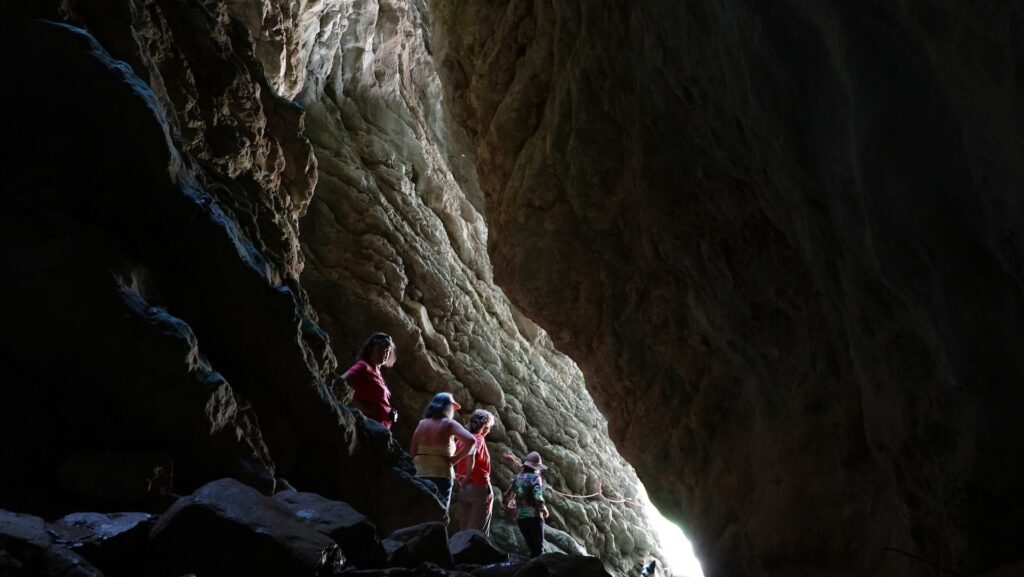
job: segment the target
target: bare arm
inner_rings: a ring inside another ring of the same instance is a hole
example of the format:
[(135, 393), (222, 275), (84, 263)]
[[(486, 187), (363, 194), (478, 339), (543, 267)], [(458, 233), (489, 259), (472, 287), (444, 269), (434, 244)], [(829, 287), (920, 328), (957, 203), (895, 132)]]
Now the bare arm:
[[(451, 459), (452, 464), (457, 463), (467, 456), (475, 452), (475, 437), (459, 423), (449, 418), (447, 432), (464, 442), (462, 446)], [(469, 461), (467, 469), (467, 477), (472, 469), (472, 461)]]
[(475, 466), (476, 459), (475, 455), (476, 449), (475, 443), (476, 439), (474, 438), (473, 448), (470, 452), (469, 457), (466, 461), (466, 466), (463, 474), (459, 480), (460, 486), (463, 486), (469, 482)]
[(417, 453), (418, 445), (419, 442), (418, 437), (420, 432), (420, 428), (419, 426), (415, 429), (410, 442), (409, 452), (410, 456), (415, 457)]
[(503, 453), (501, 456), (502, 459), (510, 463), (510, 464), (514, 469), (516, 471), (522, 467), (522, 462), (519, 458), (512, 454), (508, 453)]

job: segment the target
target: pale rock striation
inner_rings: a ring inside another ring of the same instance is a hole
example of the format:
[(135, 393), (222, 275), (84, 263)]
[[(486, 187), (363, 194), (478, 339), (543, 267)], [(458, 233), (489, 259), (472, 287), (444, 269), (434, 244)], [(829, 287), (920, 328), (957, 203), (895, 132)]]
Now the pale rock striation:
[[(608, 495), (634, 497), (638, 480), (608, 438), (606, 422), (593, 404), (577, 366), (554, 348), (545, 332), (513, 308), (493, 280), (487, 245), (488, 230), (467, 137), (461, 128), (451, 126), (431, 52), (427, 9), (423, 2), (320, 2), (308, 5), (270, 0), (262, 2), (232, 2), (232, 10), (258, 34), (258, 53), (283, 93), (294, 94), (306, 110), (306, 133), (314, 145), (319, 173), (316, 193), (301, 224), (306, 263), (301, 279), (340, 358), (353, 358), (365, 337), (376, 329), (393, 334), (398, 346), (398, 365), (384, 373), (402, 415), (394, 430), (398, 439), (407, 440), (427, 401), (437, 391), (450, 390), (466, 408), (483, 407), (495, 413), (499, 423), (489, 438), (499, 491), (510, 481), (511, 471), (497, 459), (502, 452), (539, 451), (553, 466), (547, 477), (553, 486), (570, 493), (592, 493), (602, 480)], [(643, 510), (595, 501), (582, 502), (554, 497), (552, 523), (622, 574), (631, 574), (657, 546)], [(496, 534), (503, 546), (520, 536), (499, 513)]]
[(444, 76), (452, 113), (474, 142), (495, 277), (519, 309), (546, 327), (556, 345), (579, 361), (615, 440), (661, 508), (683, 521), (710, 576), (887, 575), (976, 574), (1019, 561), (1022, 549), (1022, 376), (1021, 187), (1024, 182), (1021, 109), (1024, 11), (1019, 2), (764, 2), (757, 0), (650, 2), (571, 0), (431, 1), (433, 60)]

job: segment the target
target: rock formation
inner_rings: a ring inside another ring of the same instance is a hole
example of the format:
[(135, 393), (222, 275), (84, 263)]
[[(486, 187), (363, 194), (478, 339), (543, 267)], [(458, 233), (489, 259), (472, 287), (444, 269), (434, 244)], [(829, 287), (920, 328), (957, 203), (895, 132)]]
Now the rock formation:
[[(499, 417), (491, 452), (539, 450), (553, 466), (548, 480), (560, 490), (591, 493), (602, 480), (611, 495), (633, 497), (638, 480), (614, 449), (575, 364), (555, 350), (542, 330), (513, 309), (491, 279), (481, 198), (462, 132), (450, 133), (441, 105), (441, 85), (430, 59), (425, 5), (400, 2), (182, 2), (137, 0), (114, 5), (91, 0), (64, 0), (11, 9), (4, 46), (3, 72), (24, 86), (3, 96), (5, 109), (19, 111), (9, 130), (22, 136), (17, 152), (2, 160), (4, 261), (19, 277), (3, 286), (4, 435), (41, 430), (10, 450), (16, 473), (4, 479), (1, 505), (51, 517), (82, 509), (164, 511), (177, 494), (219, 477), (232, 476), (265, 493), (287, 485), (352, 502), (384, 530), (440, 517), (433, 498), (409, 479), (409, 463), (391, 437), (336, 402), (328, 390), (339, 371), (330, 342), (349, 359), (369, 330), (383, 328), (396, 336), (401, 363), (388, 377), (404, 414), (395, 435), (406, 440), (427, 398), (437, 390), (452, 390), (466, 406), (486, 406)], [(555, 501), (551, 542), (566, 552), (590, 551), (621, 573), (635, 568), (656, 546), (643, 512), (620, 505)], [(495, 528), (502, 546), (515, 548), (519, 535), (503, 516)], [(506, 485), (512, 472), (496, 462), (496, 483)]]
[[(3, 265), (14, 276), (0, 288), (0, 341), (3, 353), (2, 433), (18, 443), (5, 443), (2, 504), (51, 516), (79, 508), (166, 507), (159, 500), (169, 491), (184, 492), (214, 478), (232, 476), (263, 492), (271, 492), (281, 477), (305, 489), (355, 502), (384, 529), (440, 517), (434, 497), (409, 481), (410, 461), (334, 400), (326, 387), (337, 362), (297, 279), (303, 264), (295, 229), (313, 190), (316, 174), (299, 107), (274, 93), (253, 55), (247, 30), (229, 17), (224, 5), (140, 0), (114, 5), (86, 0), (51, 6), (46, 2), (4, 16), (2, 73), (20, 84), (0, 97), (15, 145), (0, 161)], [(387, 490), (393, 502), (370, 499)]]
[[(623, 461), (608, 438), (605, 421), (592, 402), (576, 365), (554, 348), (545, 332), (514, 308), (493, 281), (487, 248), (487, 225), (466, 136), (442, 106), (442, 87), (429, 50), (428, 10), (422, 3), (387, 0), (378, 2), (325, 2), (308, 4), (277, 1), (230, 3), (233, 12), (257, 35), (258, 53), (283, 94), (294, 95), (307, 111), (306, 132), (313, 144), (320, 174), (315, 194), (300, 227), (306, 263), (301, 280), (340, 358), (353, 358), (369, 332), (382, 329), (396, 338), (399, 361), (394, 370), (384, 372), (402, 416), (394, 429), (398, 438), (407, 440), (429, 398), (438, 391), (450, 390), (466, 408), (483, 407), (497, 415), (498, 424), (489, 437), (499, 489), (507, 485), (512, 473), (496, 457), (507, 450), (521, 456), (536, 449), (554, 466), (547, 477), (560, 491), (591, 494), (602, 480), (609, 495), (634, 497), (638, 481), (630, 466)], [(569, 534), (555, 542), (565, 550), (583, 549), (606, 560), (616, 571), (631, 572), (658, 546), (643, 511), (621, 505), (555, 500), (552, 526)], [(516, 529), (498, 526), (496, 534), (518, 540)]]
[(431, 3), (432, 49), (454, 115), (473, 140), (496, 279), (519, 309), (548, 329), (555, 344), (578, 360), (615, 440), (660, 506), (684, 522), (709, 575), (930, 575), (939, 570), (973, 575), (1020, 559), (1023, 512), (1016, 497), (1024, 488), (1023, 435), (1015, 424), (1022, 405), (1020, 227), (1024, 224), (1017, 192), (1024, 182), (1021, 136), (1021, 3), (760, 2), (488, 1), (437, 0)]
[[(402, 528), (382, 541), (375, 526), (345, 503), (325, 499), (321, 496), (285, 490), (271, 498), (234, 479), (220, 479), (203, 485), (191, 495), (180, 498), (157, 519), (141, 513), (71, 515), (51, 524), (41, 518), (0, 509), (0, 571), (6, 577), (159, 577), (188, 574), (238, 577), (287, 575), (329, 577), (356, 575), (367, 577), (448, 577), (487, 576), (524, 577), (553, 575), (611, 577), (597, 557), (548, 553), (532, 560), (499, 551), (482, 533), (462, 539), (458, 533), (449, 542), (444, 524), (433, 522)], [(367, 550), (381, 553), (370, 557), (363, 555)]]
[[(193, 502), (174, 497), (230, 476), (252, 489), (226, 489), (289, 519), (292, 502), (265, 496), (293, 484), (312, 499), (344, 499), (385, 533), (441, 517), (431, 495), (410, 479), (405, 440), (429, 395), (450, 389), (468, 407), (487, 407), (498, 415), (491, 452), (540, 450), (553, 487), (634, 495), (636, 476), (619, 451), (636, 467), (657, 504), (683, 521), (710, 576), (991, 574), (1020, 570), (1024, 435), (1014, 426), (1021, 404), (1020, 142), (1023, 7), (1018, 2), (628, 2), (624, 0), (43, 0), (0, 7), (0, 71), (8, 153), (0, 157), (0, 506), (18, 510), (2, 521), (0, 569), (99, 572), (51, 532), (69, 531), (81, 510), (165, 512), (188, 522)], [(620, 574), (655, 547), (644, 516), (632, 508), (555, 499), (551, 540), (566, 551), (582, 546)], [(369, 331), (384, 329), (397, 339), (400, 363), (387, 375), (403, 415), (393, 437), (345, 407), (329, 391)], [(298, 567), (339, 567), (333, 536), (345, 524), (291, 527), (313, 550), (300, 550)], [(505, 521), (495, 528), (503, 546), (517, 535)], [(557, 571), (560, 561), (521, 568), (529, 574)], [(444, 574), (436, 565), (400, 574)]]

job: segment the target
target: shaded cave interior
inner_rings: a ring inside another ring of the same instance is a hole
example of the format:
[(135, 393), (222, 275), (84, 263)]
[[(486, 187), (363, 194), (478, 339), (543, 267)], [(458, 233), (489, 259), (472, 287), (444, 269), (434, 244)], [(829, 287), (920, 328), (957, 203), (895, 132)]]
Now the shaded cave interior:
[[(332, 399), (329, 388), (368, 332), (381, 329), (396, 337), (401, 365), (387, 376), (403, 415), (395, 434), (404, 440), (426, 400), (439, 389), (498, 415), (493, 454), (541, 449), (559, 487), (587, 494), (602, 480), (613, 494), (630, 495), (640, 474), (656, 503), (685, 523), (708, 575), (927, 575), (937, 570), (992, 577), (1020, 567), (1024, 438), (1016, 424), (1021, 406), (1021, 280), (1024, 162), (1020, 141), (1024, 11), (1018, 2), (984, 7), (954, 0), (934, 4), (685, 2), (676, 5), (575, 1), (289, 2), (133, 0), (115, 6), (87, 0), (64, 0), (4, 8), (1, 73), (19, 86), (0, 95), (14, 149), (1, 159), (3, 265), (13, 276), (0, 287), (4, 423), (5, 463), (3, 506), (54, 516), (71, 504), (167, 506), (166, 477), (140, 488), (138, 472), (172, 469), (175, 490), (230, 476), (269, 494), (286, 479), (300, 488), (357, 504), (386, 531), (438, 515), (430, 497), (408, 482), (409, 462), (398, 447)], [(577, 541), (623, 575), (654, 549), (649, 518), (603, 505), (563, 503), (553, 515), (565, 549)]]

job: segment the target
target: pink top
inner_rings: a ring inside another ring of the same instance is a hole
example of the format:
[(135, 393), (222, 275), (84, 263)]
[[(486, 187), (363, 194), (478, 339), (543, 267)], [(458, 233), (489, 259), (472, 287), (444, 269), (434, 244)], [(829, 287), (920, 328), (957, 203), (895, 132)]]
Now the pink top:
[(391, 410), (390, 400), (391, 394), (379, 371), (364, 360), (359, 360), (345, 373), (344, 377), (347, 383), (354, 391), (353, 399), (363, 410), (366, 416), (380, 423), (389, 429), (392, 424), (388, 417)]

